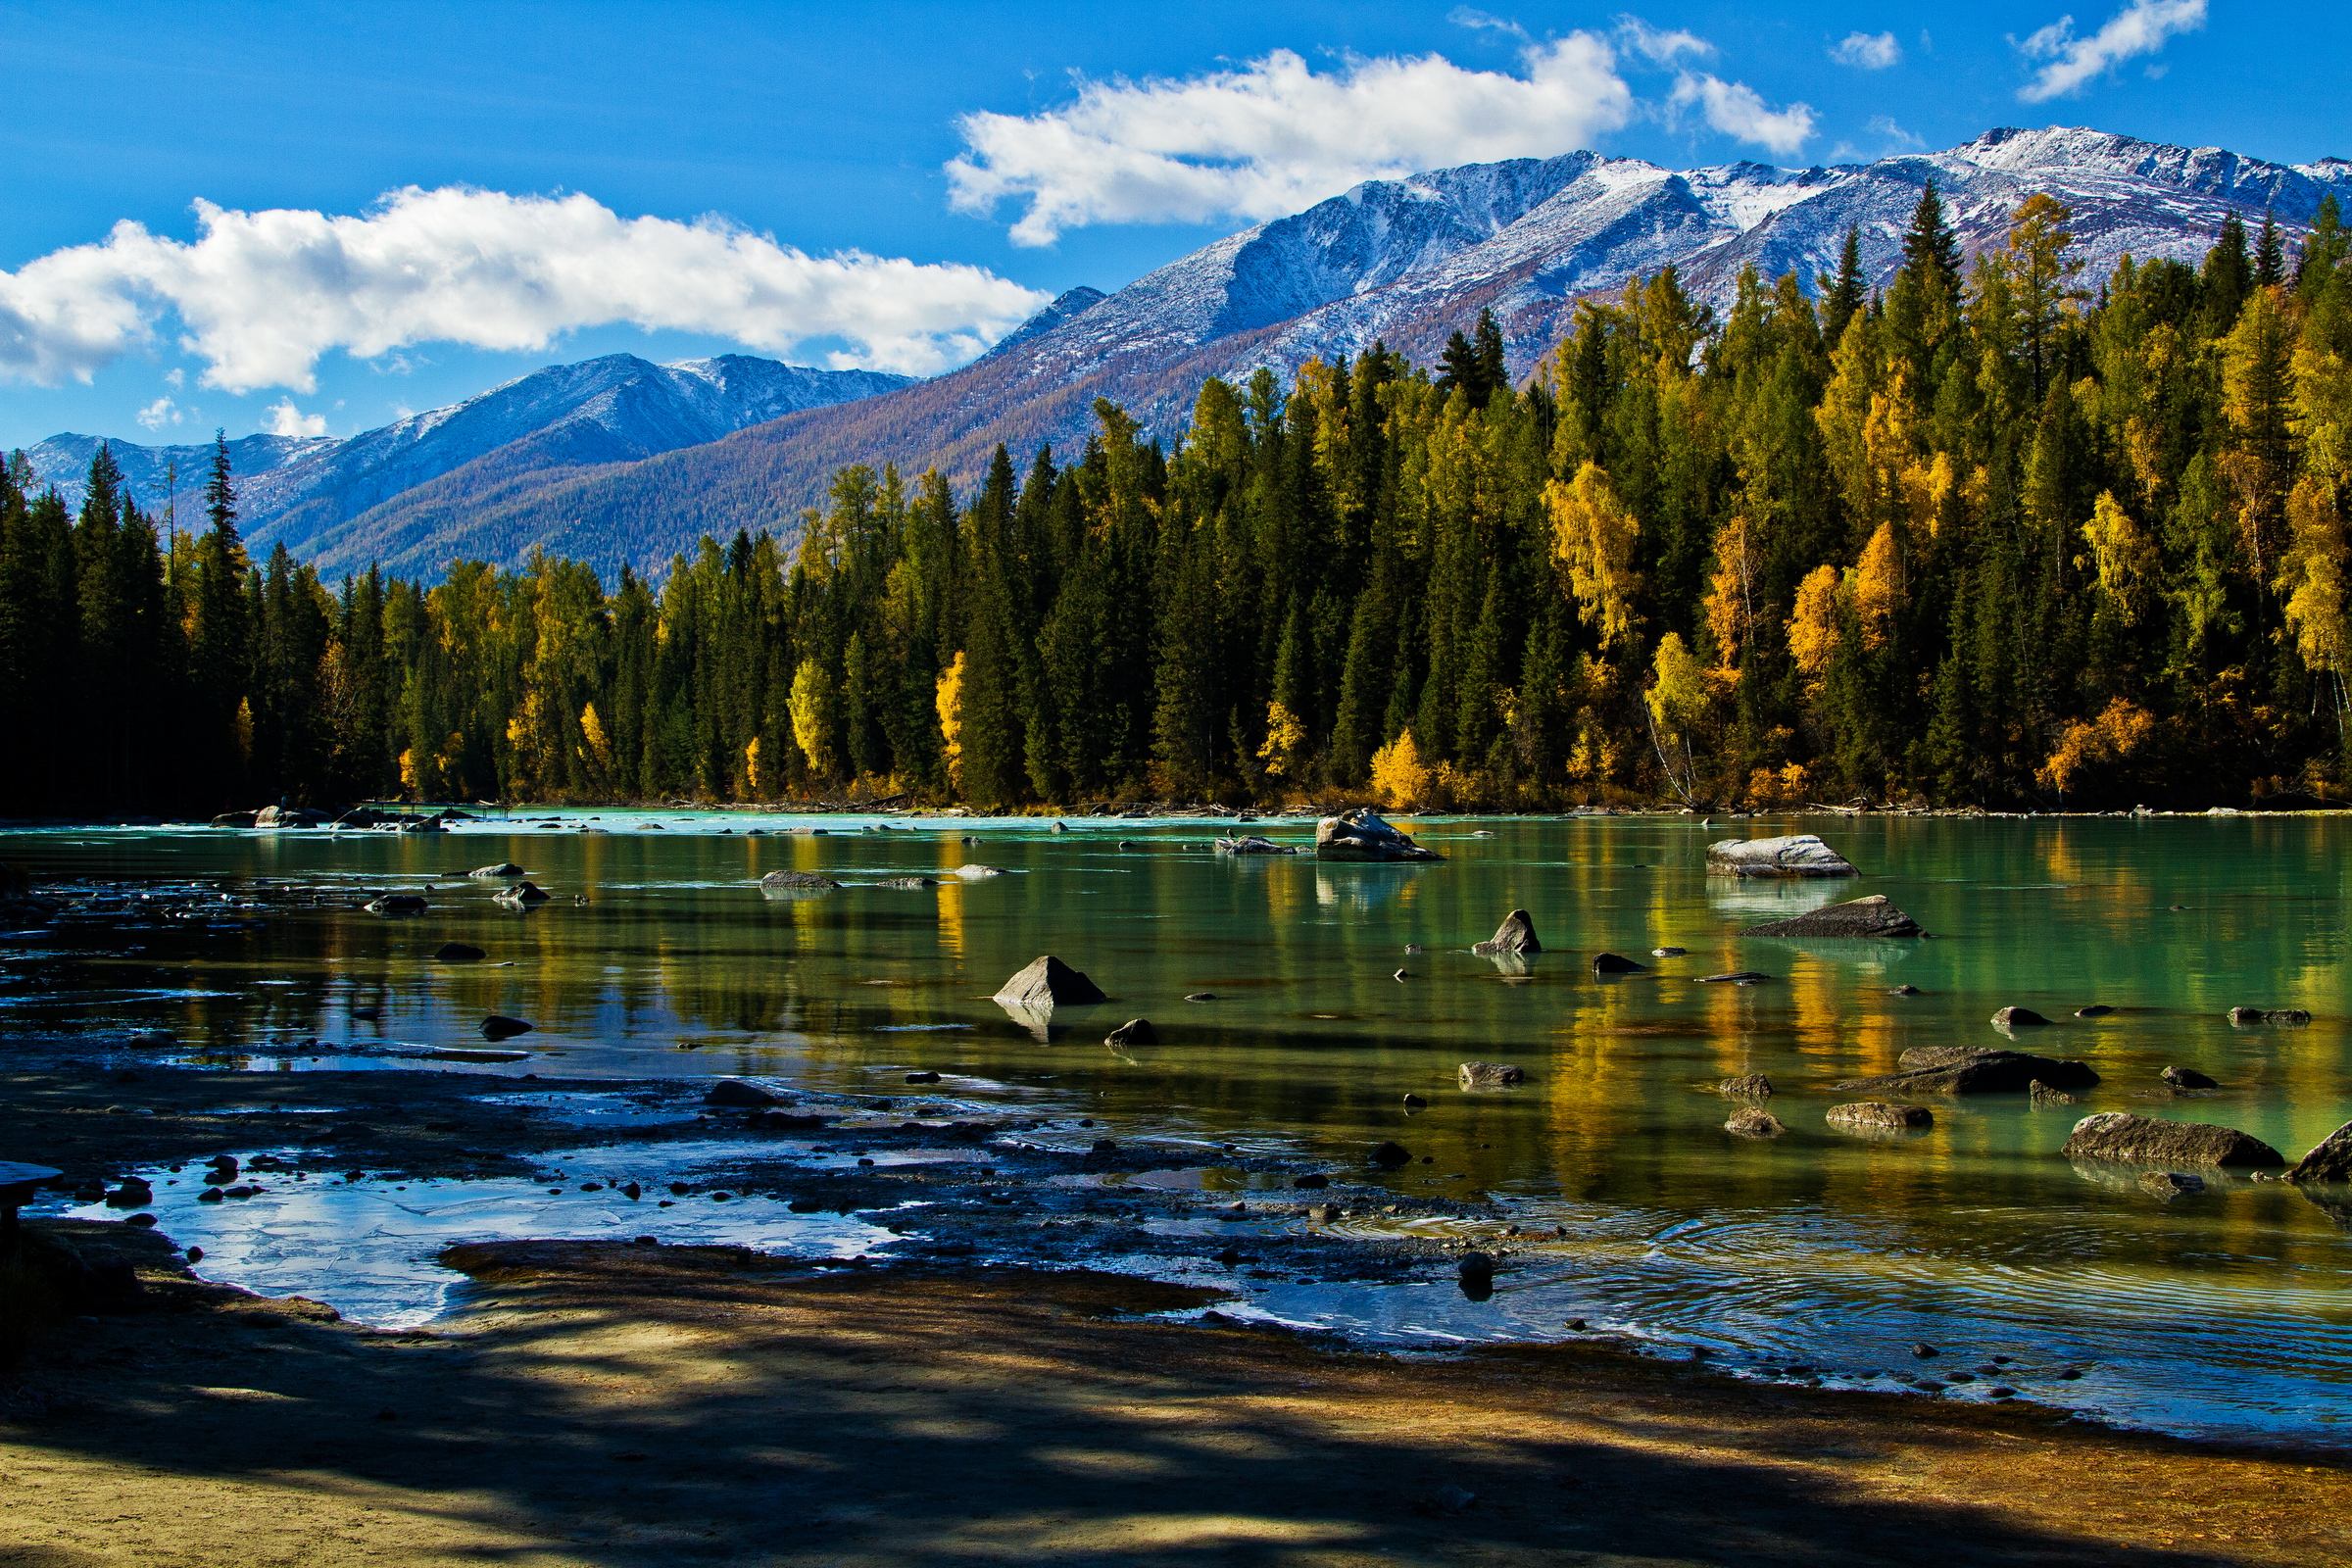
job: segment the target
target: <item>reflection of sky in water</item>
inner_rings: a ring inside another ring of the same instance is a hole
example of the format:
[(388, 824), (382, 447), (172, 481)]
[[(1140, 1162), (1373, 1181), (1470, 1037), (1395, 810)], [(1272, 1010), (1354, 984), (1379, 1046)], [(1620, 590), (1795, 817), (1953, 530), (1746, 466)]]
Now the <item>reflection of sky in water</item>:
[[(655, 1161), (592, 1149), (552, 1155), (546, 1168), (553, 1180), (496, 1179), (352, 1183), (331, 1172), (247, 1172), (239, 1178), (264, 1189), (251, 1198), (203, 1203), (200, 1167), (149, 1172), (160, 1228), (179, 1245), (202, 1248), (199, 1275), (269, 1296), (298, 1295), (323, 1301), (355, 1321), (378, 1328), (416, 1327), (443, 1312), (465, 1280), (434, 1260), (440, 1250), (457, 1243), (514, 1240), (627, 1240), (650, 1235), (667, 1244), (726, 1244), (799, 1257), (855, 1257), (890, 1243), (891, 1232), (839, 1214), (794, 1213), (779, 1200), (739, 1196), (717, 1202), (706, 1191), (670, 1200), (667, 1183), (696, 1164), (694, 1145), (664, 1150), (659, 1185), (651, 1179)], [(120, 1212), (95, 1203), (66, 1211), (79, 1218), (118, 1218)], [(635, 1179), (644, 1196), (632, 1201), (611, 1185)], [(582, 1193), (579, 1182), (604, 1181), (602, 1192)], [(741, 1152), (710, 1149), (709, 1157)]]
[[(1124, 1140), (1147, 1132), (1288, 1148), (1346, 1172), (1382, 1137), (1432, 1158), (1383, 1180), (1438, 1201), (1498, 1197), (1524, 1224), (1569, 1224), (1562, 1273), (1471, 1309), (1450, 1290), (1331, 1291), (1320, 1309), (1382, 1337), (1554, 1331), (1571, 1315), (1819, 1365), (1908, 1370), (1912, 1338), (2090, 1368), (2081, 1384), (2119, 1409), (2223, 1423), (2233, 1402), (2312, 1431), (2335, 1426), (2352, 1380), (2352, 1238), (2287, 1188), (2228, 1185), (2174, 1203), (2083, 1179), (2054, 1153), (2075, 1116), (2106, 1108), (2229, 1123), (2295, 1154), (2352, 1115), (2351, 819), (1695, 821), (1643, 817), (1429, 824), (1446, 863), (1395, 868), (1214, 856), (1220, 822), (940, 820), (808, 837), (785, 829), (864, 821), (734, 815), (599, 812), (601, 833), (478, 823), (445, 836), (0, 832), (8, 857), (44, 875), (273, 878), (337, 899), (434, 882), (427, 917), (389, 921), (335, 907), (280, 906), (246, 930), (126, 922), (61, 927), (0, 968), (11, 1029), (170, 1030), (182, 1054), (230, 1065), (419, 1067), (417, 1053), (474, 1045), (490, 1011), (532, 1020), (521, 1063), (434, 1065), (497, 1077), (758, 1075), (847, 1093), (902, 1092), (906, 1070), (941, 1071), (966, 1100), (1048, 1099)], [(1840, 1080), (1892, 1070), (1907, 1048), (2003, 1042), (1985, 1020), (2011, 1003), (2060, 1020), (2015, 1046), (2091, 1062), (2107, 1081), (2079, 1107), (2035, 1110), (2018, 1097), (1939, 1102), (1932, 1132), (1892, 1148), (1836, 1138), (1822, 1120)], [(1865, 872), (1849, 883), (1735, 883), (1701, 874), (1709, 840), (1817, 829)], [(1815, 944), (1740, 939), (1748, 924), (1861, 893), (1886, 893), (1936, 936), (1919, 944)], [(1042, 1042), (988, 1001), (1006, 976), (1047, 951), (1089, 972), (1113, 1000), (1056, 1013)], [(1760, 1148), (1726, 1140), (1717, 1079), (1766, 1072), (1789, 1137)], [(1465, 951), (1512, 907), (1530, 908), (1546, 951), (1511, 977)], [(509, 858), (557, 898), (517, 915), (458, 872)], [(1462, 1097), (1452, 1071), (1471, 1056), (1528, 1066), (1525, 1091)], [(801, 899), (761, 899), (756, 877), (774, 869), (817, 871), (854, 885)], [(2232, 1030), (2222, 1015), (2235, 1004), (2309, 1006), (2309, 1029)], [(2173, 1062), (2212, 1073), (2223, 1092), (2182, 1102), (2156, 1079)], [(1133, 1015), (1155, 1022), (1161, 1044), (1109, 1051), (1102, 1036)], [(1652, 972), (1602, 984), (1588, 963), (1602, 949), (1639, 957)], [(436, 965), (429, 955), (448, 939), (485, 947), (489, 964)], [(1755, 988), (1693, 985), (1696, 976), (1746, 967), (1773, 977)], [(1250, 829), (1302, 843), (1311, 824), (1275, 820)], [(941, 879), (915, 891), (862, 886), (894, 874)], [(2121, 1009), (2093, 1025), (2070, 1014), (2094, 1000)], [(1290, 1284), (1263, 1299), (1311, 1317)], [(973, 861), (1023, 874), (956, 881)]]

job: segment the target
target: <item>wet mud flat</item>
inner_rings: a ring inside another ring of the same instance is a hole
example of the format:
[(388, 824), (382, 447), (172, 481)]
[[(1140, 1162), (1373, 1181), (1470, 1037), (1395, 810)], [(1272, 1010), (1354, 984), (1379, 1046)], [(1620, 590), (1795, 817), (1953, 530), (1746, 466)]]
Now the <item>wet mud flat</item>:
[(1366, 1353), (1263, 1327), (1167, 1322), (1215, 1293), (1089, 1271), (915, 1264), (865, 1269), (778, 1259), (744, 1249), (542, 1242), (458, 1248), (446, 1259), (470, 1280), (464, 1308), (429, 1333), (370, 1333), (300, 1300), (271, 1301), (189, 1278), (172, 1237), (119, 1223), (48, 1222), (74, 1246), (139, 1270), (142, 1310), (81, 1320), (0, 1383), (0, 1474), (9, 1497), (0, 1561), (40, 1565), (401, 1562), (1166, 1563), (1886, 1562), (2190, 1565), (2330, 1563), (2352, 1553), (2352, 1473), (2339, 1461), (2097, 1431), (2021, 1406), (1972, 1406), (1755, 1384), (1600, 1347), (1542, 1347), (1412, 1358)]

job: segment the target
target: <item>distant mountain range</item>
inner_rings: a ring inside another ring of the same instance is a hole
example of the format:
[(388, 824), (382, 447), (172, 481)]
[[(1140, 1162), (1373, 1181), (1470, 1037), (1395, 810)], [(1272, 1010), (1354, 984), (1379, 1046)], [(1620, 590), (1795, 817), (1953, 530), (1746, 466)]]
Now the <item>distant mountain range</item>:
[[(1576, 303), (1672, 263), (1699, 298), (1727, 305), (1743, 269), (1812, 280), (1834, 268), (1846, 228), (1858, 227), (1865, 272), (1882, 285), (1898, 265), (1901, 238), (1924, 184), (1936, 180), (1968, 252), (1999, 246), (2018, 203), (2042, 190), (2068, 205), (2088, 276), (2103, 277), (2121, 257), (2199, 259), (2228, 214), (2302, 230), (2327, 192), (2352, 189), (2352, 164), (2337, 158), (2298, 167), (2082, 129), (1996, 130), (1958, 148), (1857, 165), (1788, 171), (1748, 163), (1684, 172), (1591, 153), (1474, 166), (1377, 182), (1213, 243), (1110, 294), (1074, 289), (969, 366), (922, 382), (726, 359), (665, 368), (623, 357), (540, 372), (465, 404), (336, 443), (254, 437), (246, 496), (258, 541), (278, 537), (332, 570), (371, 561), (430, 576), (461, 554), (511, 563), (539, 543), (612, 571), (624, 562), (653, 570), (701, 533), (768, 528), (789, 533), (842, 464), (936, 465), (968, 483), (1001, 440), (1024, 457), (1041, 441), (1072, 454), (1084, 443), (1098, 396), (1120, 403), (1165, 439), (1179, 434), (1200, 380), (1358, 352), (1377, 339), (1425, 361), (1486, 308), (1502, 323), (1514, 374), (1525, 374), (1566, 329)], [(77, 480), (95, 442), (60, 436), (31, 454), (42, 474)]]
[[(334, 576), (376, 560), (405, 572), (436, 575), (451, 559), (473, 555), (508, 563), (528, 554), (533, 539), (483, 525), (508, 497), (564, 476), (609, 469), (807, 410), (904, 388), (909, 378), (879, 372), (815, 370), (742, 355), (659, 366), (627, 354), (538, 370), (447, 408), (428, 411), (345, 439), (253, 435), (229, 442), (244, 531), (258, 552), (279, 541)], [(183, 525), (201, 513), (201, 489), (211, 462), (210, 445), (154, 447), (114, 440), (113, 450), (139, 504), (161, 514), (170, 493)], [(100, 438), (67, 433), (45, 440), (26, 453), (36, 471), (75, 507)]]

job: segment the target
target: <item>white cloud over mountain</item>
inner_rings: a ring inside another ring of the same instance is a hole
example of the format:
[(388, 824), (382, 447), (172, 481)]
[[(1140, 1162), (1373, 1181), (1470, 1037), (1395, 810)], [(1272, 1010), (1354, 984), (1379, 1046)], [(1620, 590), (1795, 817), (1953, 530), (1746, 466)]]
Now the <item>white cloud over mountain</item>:
[(1669, 104), (1675, 111), (1696, 107), (1709, 127), (1738, 139), (1760, 146), (1782, 157), (1795, 154), (1812, 135), (1816, 122), (1813, 110), (1801, 101), (1775, 111), (1755, 90), (1743, 83), (1723, 80), (1711, 74), (1685, 73), (1679, 77)]
[(2019, 93), (2021, 100), (2037, 103), (2074, 93), (2124, 61), (2157, 52), (2175, 36), (2202, 28), (2207, 17), (2207, 0), (2133, 0), (2087, 37), (2075, 34), (2073, 16), (2064, 16), (2026, 38), (2018, 47), (2028, 59), (2044, 62)]
[(974, 112), (957, 122), (967, 148), (948, 165), (952, 202), (959, 210), (986, 214), (1007, 199), (1026, 205), (1009, 232), (1017, 244), (1046, 245), (1069, 228), (1105, 223), (1269, 218), (1290, 213), (1367, 179), (1472, 162), (1556, 154), (1627, 123), (1635, 104), (1608, 41), (1583, 31), (1524, 49), (1519, 73), (1465, 69), (1438, 55), (1348, 59), (1327, 73), (1286, 49), (1233, 68), (1183, 78), (1081, 80), (1073, 102), (1031, 116)]
[(769, 353), (788, 354), (813, 339), (847, 343), (827, 363), (928, 373), (968, 359), (1043, 305), (1047, 296), (975, 266), (931, 264), (847, 252), (817, 257), (716, 219), (623, 218), (587, 196), (519, 195), (464, 187), (392, 191), (362, 215), (297, 210), (236, 211), (198, 201), (196, 239), (184, 242), (122, 221), (101, 241), (55, 251), (0, 275), (0, 375), (46, 384), (83, 377), (175, 322), (179, 346), (205, 364), (202, 382), (236, 394), (270, 387), (312, 392), (319, 358), (337, 350), (365, 358), (430, 341), (515, 352), (543, 349), (568, 330), (618, 323), (710, 334)]

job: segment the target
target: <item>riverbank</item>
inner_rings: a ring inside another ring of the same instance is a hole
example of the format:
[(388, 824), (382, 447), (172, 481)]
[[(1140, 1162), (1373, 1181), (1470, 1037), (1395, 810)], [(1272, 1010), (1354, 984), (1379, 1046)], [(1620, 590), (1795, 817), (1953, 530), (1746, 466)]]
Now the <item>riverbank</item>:
[(2352, 1554), (2352, 1472), (2344, 1464), (2108, 1433), (2017, 1407), (1964, 1407), (1754, 1385), (1593, 1347), (1405, 1357), (1349, 1352), (1277, 1332), (1139, 1320), (1201, 1295), (1085, 1271), (846, 1270), (785, 1263), (730, 1250), (544, 1243), (462, 1250), (451, 1258), (476, 1282), (466, 1310), (432, 1334), (379, 1335), (183, 1277), (166, 1238), (113, 1226), (76, 1228), (81, 1244), (136, 1256), (152, 1309), (83, 1322), (44, 1347), (0, 1396), (0, 1482), (9, 1496), (0, 1564), (60, 1568), (106, 1564), (580, 1563), (1809, 1563), (2312, 1564)]

